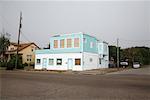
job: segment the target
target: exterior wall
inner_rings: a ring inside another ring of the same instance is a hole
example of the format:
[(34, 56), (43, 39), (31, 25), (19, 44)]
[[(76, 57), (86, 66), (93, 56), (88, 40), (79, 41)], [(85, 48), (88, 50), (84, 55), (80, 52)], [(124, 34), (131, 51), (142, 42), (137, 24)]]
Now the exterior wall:
[[(67, 53), (78, 52), (82, 52), (83, 48), (83, 42), (82, 37), (83, 39), (83, 34), (78, 34), (74, 33), (76, 34), (68, 34), (57, 36), (51, 37), (50, 40), (50, 48), (51, 52), (56, 53)], [(74, 47), (74, 38), (79, 38), (79, 44), (80, 42), (79, 47)], [(67, 48), (67, 39), (72, 39), (72, 47), (71, 48)], [(65, 40), (65, 44), (64, 48), (60, 48), (60, 40), (63, 39)], [(54, 48), (54, 40), (58, 40), (58, 48)]]
[[(31, 45), (24, 49), (19, 52), (20, 53), (22, 54), (22, 59), (23, 63), (29, 63), (34, 64), (35, 58), (35, 53), (34, 52), (36, 48), (36, 46), (32, 44), (33, 45)], [(27, 62), (27, 55), (31, 55), (32, 57), (31, 58), (31, 62), (29, 59)], [(32, 50), (33, 48), (33, 52)]]
[[(35, 69), (42, 69), (43, 67), (42, 63), (43, 65), (43, 58), (46, 58), (47, 59), (46, 68), (48, 70), (69, 70), (69, 69), (68, 62), (68, 58), (72, 58), (72, 68), (70, 70), (77, 71), (82, 71), (83, 70), (82, 67), (82, 63), (83, 65), (82, 60), (82, 53), (64, 53), (60, 54), (36, 54), (35, 65)], [(75, 65), (75, 58), (80, 58), (81, 60), (81, 65)], [(62, 59), (62, 65), (56, 65), (56, 59)], [(52, 57), (54, 60), (54, 65), (49, 65), (49, 61), (47, 60), (51, 59)], [(37, 64), (36, 59), (41, 59), (41, 63), (39, 64)]]
[(100, 68), (108, 68), (108, 62), (109, 64), (108, 56), (105, 56), (105, 57), (101, 59), (101, 63)]
[[(94, 37), (84, 34), (83, 35), (83, 52), (87, 52), (96, 53), (98, 52), (97, 47), (97, 39)], [(91, 43), (93, 43), (93, 47), (91, 47)]]
[[(81, 33), (77, 34), (68, 34), (57, 36), (50, 38), (50, 49), (38, 50), (37, 49), (35, 53), (36, 55), (36, 59), (40, 59), (41, 59), (41, 64), (36, 64), (36, 60), (35, 61), (35, 69), (40, 69), (44, 68), (42, 64), (43, 62), (43, 58), (45, 58), (47, 60), (45, 68), (47, 68), (47, 70), (70, 70), (77, 71), (88, 70), (102, 68), (108, 68), (108, 44), (102, 41), (99, 41), (94, 37)], [(80, 46), (77, 48), (74, 47), (74, 38), (79, 38), (80, 42)], [(67, 39), (72, 39), (72, 48), (67, 48)], [(58, 58), (62, 58), (62, 65), (56, 65), (56, 59)], [(75, 65), (75, 58), (80, 58), (81, 60), (81, 65)], [(64, 48), (60, 48), (60, 40), (63, 39), (65, 40), (65, 44)], [(71, 57), (73, 61), (72, 65), (73, 65), (71, 69), (68, 66), (68, 61), (69, 57), (71, 60)], [(54, 65), (50, 65), (48, 64), (48, 60), (49, 58), (53, 58), (54, 60)], [(54, 40), (58, 40), (58, 48), (54, 48)], [(92, 48), (91, 46), (91, 41), (93, 44)], [(91, 60), (92, 58), (92, 62)]]
[[(99, 58), (98, 54), (93, 53), (89, 53), (85, 52), (83, 54), (83, 59), (84, 65), (83, 66), (83, 70), (88, 70), (101, 68), (99, 66), (99, 62), (98, 59), (99, 61), (98, 57)], [(92, 61), (91, 62), (91, 60), (92, 60)]]

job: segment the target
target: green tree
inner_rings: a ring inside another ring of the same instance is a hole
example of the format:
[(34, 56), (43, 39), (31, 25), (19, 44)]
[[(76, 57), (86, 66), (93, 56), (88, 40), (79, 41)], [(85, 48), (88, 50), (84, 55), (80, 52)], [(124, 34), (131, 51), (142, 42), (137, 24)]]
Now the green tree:
[(121, 52), (121, 58), (124, 59), (129, 59), (129, 64), (131, 64), (136, 61), (140, 62), (142, 64), (147, 65), (145, 64), (150, 64), (150, 48), (146, 47), (130, 47), (132, 48), (122, 49)]
[[(16, 60), (16, 55), (12, 55), (11, 58), (7, 64), (7, 70), (13, 70), (15, 68)], [(18, 64), (17, 69), (23, 69), (24, 67), (22, 63), (22, 56), (20, 54), (18, 57)]]
[(8, 33), (4, 34), (1, 33), (0, 38), (0, 62), (4, 62), (6, 60), (5, 56), (4, 56), (7, 49), (10, 44), (10, 41), (9, 37), (10, 35)]
[(116, 53), (117, 55), (117, 50), (116, 46), (109, 46), (109, 61), (112, 57), (116, 62), (117, 56)]

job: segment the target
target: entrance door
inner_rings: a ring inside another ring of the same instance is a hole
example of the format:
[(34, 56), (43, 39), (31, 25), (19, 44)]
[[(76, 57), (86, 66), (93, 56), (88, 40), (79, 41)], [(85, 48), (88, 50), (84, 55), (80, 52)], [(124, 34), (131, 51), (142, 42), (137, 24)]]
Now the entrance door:
[(45, 58), (43, 58), (43, 61), (42, 66), (44, 69), (47, 68), (47, 59)]
[(73, 62), (72, 58), (68, 58), (68, 69), (71, 70), (72, 70)]

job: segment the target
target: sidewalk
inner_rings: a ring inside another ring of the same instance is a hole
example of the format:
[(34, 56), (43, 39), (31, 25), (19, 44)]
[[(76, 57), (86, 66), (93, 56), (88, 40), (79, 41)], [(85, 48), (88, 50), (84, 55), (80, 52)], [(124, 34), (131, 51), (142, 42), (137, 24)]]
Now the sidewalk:
[(77, 72), (79, 74), (92, 75), (101, 75), (114, 72), (125, 70), (129, 69), (127, 68), (119, 68), (119, 70), (116, 68), (105, 68), (103, 69), (99, 69), (89, 70), (85, 71)]

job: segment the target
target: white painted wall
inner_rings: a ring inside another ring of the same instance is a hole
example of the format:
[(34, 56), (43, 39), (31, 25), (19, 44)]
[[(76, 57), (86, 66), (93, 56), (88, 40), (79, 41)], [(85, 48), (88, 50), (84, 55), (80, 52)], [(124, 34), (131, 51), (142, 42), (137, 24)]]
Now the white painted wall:
[[(82, 53), (65, 53), (61, 54), (36, 54), (35, 58), (36, 56), (35, 63), (35, 69), (42, 69), (42, 65), (43, 61), (42, 60), (43, 58), (47, 58), (47, 70), (68, 70), (68, 65), (67, 61), (68, 63), (68, 58), (72, 58), (73, 59), (73, 63), (72, 70), (75, 71), (82, 71)], [(75, 65), (75, 58), (80, 58), (81, 60), (81, 65)], [(56, 65), (56, 59), (57, 59), (60, 58), (62, 59), (62, 65)], [(49, 61), (48, 62), (49, 58), (53, 58), (54, 60), (54, 65), (49, 65), (49, 63), (48, 65)], [(36, 64), (36, 59), (41, 59), (41, 64), (39, 65)]]
[[(91, 53), (83, 52), (85, 53), (71, 53), (55, 54), (36, 54), (35, 57), (35, 69), (42, 69), (42, 65), (43, 61), (42, 59), (45, 58), (47, 59), (47, 67), (46, 65), (47, 70), (66, 70), (70, 69), (68, 67), (68, 58), (72, 58), (73, 62), (73, 65), (71, 70), (74, 71), (79, 71), (88, 70), (102, 68), (108, 68), (108, 56), (106, 56), (103, 58), (101, 58), (101, 64), (99, 64), (99, 59), (100, 55), (99, 54)], [(75, 65), (75, 58), (80, 58), (81, 60), (81, 65)], [(60, 58), (62, 59), (62, 65), (56, 65), (56, 59), (57, 59)], [(54, 59), (54, 65), (49, 65), (49, 59), (52, 58)], [(41, 64), (38, 65), (36, 62), (36, 59), (41, 59), (41, 63)], [(89, 60), (92, 59), (92, 61)]]
[[(98, 69), (99, 68), (98, 64), (99, 62), (99, 58), (98, 54), (90, 53), (84, 52), (83, 55), (83, 62), (84, 60), (83, 70), (85, 70)], [(92, 59), (92, 61), (89, 60)]]

